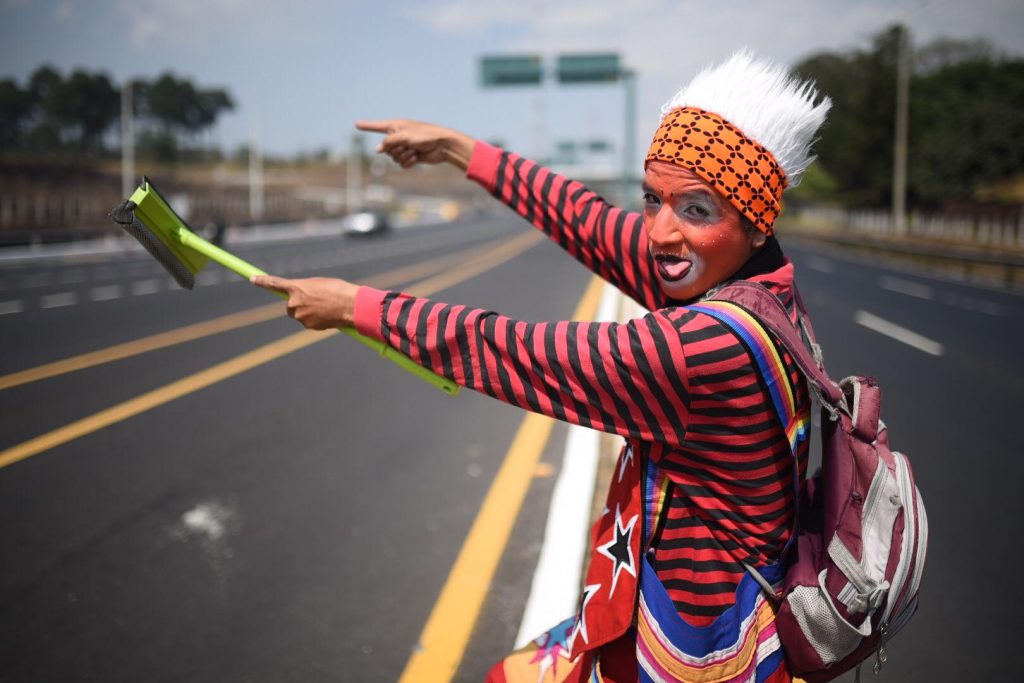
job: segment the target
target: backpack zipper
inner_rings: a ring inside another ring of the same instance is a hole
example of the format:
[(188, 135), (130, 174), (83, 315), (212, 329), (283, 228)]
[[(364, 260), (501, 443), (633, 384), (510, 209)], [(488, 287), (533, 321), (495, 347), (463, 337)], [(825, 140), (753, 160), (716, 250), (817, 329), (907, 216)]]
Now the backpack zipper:
[(902, 454), (894, 453), (897, 480), (899, 485), (901, 502), (904, 512), (904, 529), (902, 541), (900, 560), (891, 583), (889, 598), (880, 623), (888, 623), (897, 602), (900, 598), (909, 573), (909, 561), (910, 549), (917, 539), (915, 533), (916, 519), (915, 510), (916, 506), (905, 460)]

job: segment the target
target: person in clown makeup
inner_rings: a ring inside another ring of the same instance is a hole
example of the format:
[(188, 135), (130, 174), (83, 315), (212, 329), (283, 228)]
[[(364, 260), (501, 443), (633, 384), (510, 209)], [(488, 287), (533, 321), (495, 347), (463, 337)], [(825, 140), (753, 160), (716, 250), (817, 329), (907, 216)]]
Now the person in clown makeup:
[[(808, 443), (801, 442), (796, 459), (747, 348), (719, 321), (692, 307), (727, 282), (747, 279), (764, 285), (782, 302), (794, 323), (805, 314), (794, 281), (794, 268), (773, 233), (785, 189), (795, 186), (813, 159), (810, 146), (832, 103), (782, 69), (741, 50), (723, 63), (702, 70), (664, 106), (645, 161), (641, 213), (615, 208), (585, 187), (521, 157), (442, 126), (402, 119), (358, 122), (356, 127), (384, 135), (378, 149), (403, 167), (446, 162), (457, 167), (593, 271), (651, 312), (622, 324), (567, 321), (528, 323), (490, 312), (324, 278), (290, 280), (269, 275), (253, 278), (254, 284), (287, 293), (289, 315), (313, 330), (349, 325), (396, 348), (412, 348), (420, 363), (460, 384), (529, 410), (625, 438), (603, 513), (592, 529), (591, 558), (576, 613), (493, 667), (489, 681), (634, 681), (639, 680), (790, 681), (774, 626), (772, 605), (744, 568), (749, 564), (767, 577), (777, 576), (794, 523), (794, 469), (804, 478)], [(788, 353), (784, 359), (797, 413), (807, 418), (811, 405), (806, 382)]]

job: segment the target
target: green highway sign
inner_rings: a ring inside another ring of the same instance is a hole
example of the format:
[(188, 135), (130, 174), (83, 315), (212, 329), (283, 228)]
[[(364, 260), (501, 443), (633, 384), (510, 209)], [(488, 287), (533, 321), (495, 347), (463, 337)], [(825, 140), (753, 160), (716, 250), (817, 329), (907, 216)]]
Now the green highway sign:
[(518, 56), (484, 57), (481, 60), (481, 78), (483, 86), (537, 85), (541, 83), (542, 75), (541, 58), (537, 55), (522, 55)]
[(560, 83), (584, 83), (613, 82), (619, 80), (621, 73), (618, 53), (595, 53), (593, 54), (564, 55), (558, 56), (557, 67), (557, 76)]

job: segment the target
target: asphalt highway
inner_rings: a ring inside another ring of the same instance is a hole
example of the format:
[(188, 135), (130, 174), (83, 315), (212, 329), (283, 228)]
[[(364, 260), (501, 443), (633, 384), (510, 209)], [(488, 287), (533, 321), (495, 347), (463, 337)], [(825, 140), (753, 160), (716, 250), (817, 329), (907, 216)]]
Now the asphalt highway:
[[(449, 398), (337, 334), (303, 336), (274, 299), (212, 265), (201, 274), (194, 292), (182, 291), (144, 253), (133, 252), (0, 263), (0, 673), (0, 681), (394, 681), (402, 674), (524, 416), (520, 411), (470, 392)], [(1022, 473), (1015, 398), (1024, 373), (1024, 296), (863, 262), (807, 243), (785, 243), (834, 378), (860, 372), (879, 376), (893, 446), (910, 454), (928, 509), (932, 535), (919, 615), (891, 643), (882, 681), (929, 681), (1000, 678), (1022, 664), (1016, 613), (1024, 599), (1015, 573), (1024, 558), (1011, 525), (1023, 508), (1015, 486)], [(528, 320), (562, 319), (573, 313), (587, 288), (590, 275), (546, 241), (523, 241), (524, 224), (502, 214), (481, 220), (404, 230), (369, 239), (318, 236), (240, 245), (238, 254), (273, 273), (289, 276), (337, 275), (387, 288), (420, 287), (437, 299), (480, 306)], [(490, 665), (512, 646), (536, 561), (565, 429), (557, 425), (541, 447), (540, 461), (454, 679), (480, 681)]]

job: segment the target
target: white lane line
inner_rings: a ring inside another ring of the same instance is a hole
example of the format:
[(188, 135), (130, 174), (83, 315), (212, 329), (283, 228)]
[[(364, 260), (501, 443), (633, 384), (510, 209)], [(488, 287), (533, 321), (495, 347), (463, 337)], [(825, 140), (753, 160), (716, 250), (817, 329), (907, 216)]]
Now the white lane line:
[(930, 300), (934, 299), (934, 289), (930, 286), (889, 276), (884, 275), (879, 278), (879, 286), (884, 289), (922, 299)]
[(52, 274), (44, 271), (43, 273), (39, 273), (22, 276), (21, 281), (21, 287), (25, 288), (29, 288), (49, 285), (51, 282)]
[(819, 256), (811, 255), (806, 258), (803, 263), (808, 268), (822, 273), (829, 274), (834, 272), (834, 262)]
[[(571, 424), (568, 432), (562, 467), (553, 491), (545, 529), (543, 544), (515, 644), (516, 649), (522, 647), (549, 628), (572, 614), (577, 606), (583, 564), (586, 558), (590, 513), (599, 455), (600, 435), (597, 431)], [(619, 300), (618, 291), (609, 285), (605, 287), (597, 317), (598, 322), (614, 320)]]
[(146, 295), (158, 292), (161, 290), (161, 284), (159, 279), (149, 279), (147, 280), (141, 280), (132, 283), (130, 288), (133, 295)]
[(45, 309), (55, 308), (67, 306), (77, 303), (78, 297), (77, 292), (70, 291), (41, 296), (39, 302), (40, 308)]
[(947, 293), (942, 298), (943, 302), (950, 305), (968, 310), (975, 311), (998, 317), (1003, 317), (1007, 316), (1007, 310), (1005, 306), (997, 303), (981, 299), (951, 293)]
[(944, 352), (942, 344), (896, 324), (888, 321), (862, 310), (857, 310), (854, 315), (854, 321), (858, 324), (929, 354), (936, 356), (942, 356)]
[(59, 278), (59, 284), (76, 284), (84, 282), (86, 278), (86, 272), (81, 269), (74, 269), (63, 272)]
[(22, 301), (17, 300), (0, 302), (0, 315), (12, 314), (21, 312), (23, 309)]
[(203, 286), (216, 285), (221, 282), (221, 272), (217, 270), (205, 270), (195, 275), (195, 282), (197, 286)]
[(118, 284), (102, 286), (93, 288), (90, 292), (90, 299), (95, 302), (109, 300), (119, 298), (123, 296), (124, 290), (122, 286)]

